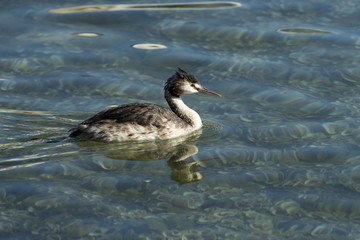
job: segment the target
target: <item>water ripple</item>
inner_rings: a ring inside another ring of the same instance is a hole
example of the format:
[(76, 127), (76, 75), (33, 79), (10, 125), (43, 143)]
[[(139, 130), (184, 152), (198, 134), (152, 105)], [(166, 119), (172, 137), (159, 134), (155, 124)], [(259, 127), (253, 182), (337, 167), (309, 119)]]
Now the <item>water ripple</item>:
[(79, 6), (66, 8), (52, 9), (48, 12), (55, 13), (75, 13), (94, 12), (113, 11), (136, 10), (197, 10), (217, 8), (230, 8), (243, 6), (239, 3), (235, 2), (193, 2), (191, 3), (174, 3), (152, 4), (126, 4), (104, 5), (95, 5)]
[(279, 28), (281, 29), (277, 29), (276, 32), (288, 33), (295, 34), (328, 34), (331, 33), (325, 30), (318, 29), (306, 28)]

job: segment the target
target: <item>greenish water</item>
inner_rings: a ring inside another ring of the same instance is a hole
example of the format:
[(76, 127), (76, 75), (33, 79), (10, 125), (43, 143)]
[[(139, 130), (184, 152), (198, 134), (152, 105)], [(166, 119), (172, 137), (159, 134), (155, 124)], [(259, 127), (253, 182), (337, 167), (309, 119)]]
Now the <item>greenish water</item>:
[[(108, 1), (15, 1), (0, 2), (0, 130), (0, 239), (360, 239), (360, 233), (360, 120), (360, 63), (359, 4), (356, 0), (327, 1), (323, 0), (297, 1), (195, 2), (168, 2), (154, 1), (118, 2)], [(189, 137), (161, 142), (139, 143), (105, 143), (68, 139), (68, 131), (81, 121), (110, 106), (132, 102), (149, 102), (165, 105), (162, 89), (165, 81), (179, 67), (197, 76), (203, 85), (221, 94), (222, 99), (199, 94), (184, 97), (184, 101), (204, 118), (203, 130)]]

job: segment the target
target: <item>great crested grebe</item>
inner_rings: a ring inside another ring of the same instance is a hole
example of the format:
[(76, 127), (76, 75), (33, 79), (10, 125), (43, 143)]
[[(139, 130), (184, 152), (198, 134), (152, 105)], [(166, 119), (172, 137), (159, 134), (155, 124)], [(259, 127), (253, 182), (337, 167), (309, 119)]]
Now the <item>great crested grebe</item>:
[(71, 130), (70, 137), (74, 137), (81, 135), (89, 139), (93, 140), (108, 141), (106, 142), (117, 141), (146, 140), (165, 139), (174, 138), (194, 132), (202, 127), (202, 122), (200, 117), (197, 112), (189, 108), (182, 100), (180, 96), (184, 94), (190, 94), (198, 92), (214, 96), (221, 96), (221, 95), (202, 87), (196, 77), (179, 68), (173, 76), (168, 79), (164, 88), (164, 96), (171, 109), (166, 108), (158, 105), (146, 103), (133, 103), (122, 105), (105, 110), (97, 114), (81, 123), (75, 128)]

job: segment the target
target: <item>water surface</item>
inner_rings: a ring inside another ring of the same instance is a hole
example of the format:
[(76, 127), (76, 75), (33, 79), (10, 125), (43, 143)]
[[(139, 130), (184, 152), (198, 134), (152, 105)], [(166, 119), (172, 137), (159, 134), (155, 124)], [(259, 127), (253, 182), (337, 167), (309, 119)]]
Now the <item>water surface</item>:
[[(267, 1), (259, 0), (243, 2), (165, 2), (159, 1), (113, 2), (90, 1), (5, 1), (1, 3), (0, 23), (2, 31), (0, 37), (0, 152), (0, 238), (6, 239), (360, 239), (360, 149), (359, 145), (360, 39), (358, 28), (360, 23), (358, 2), (353, 0), (330, 1)], [(205, 119), (202, 131), (184, 138), (162, 142), (134, 143), (102, 143), (68, 138), (68, 131), (81, 121), (110, 106), (132, 102), (149, 102), (166, 106), (162, 90), (164, 83), (179, 67), (197, 76), (203, 85), (223, 95), (222, 99), (199, 94), (184, 97), (184, 101)]]

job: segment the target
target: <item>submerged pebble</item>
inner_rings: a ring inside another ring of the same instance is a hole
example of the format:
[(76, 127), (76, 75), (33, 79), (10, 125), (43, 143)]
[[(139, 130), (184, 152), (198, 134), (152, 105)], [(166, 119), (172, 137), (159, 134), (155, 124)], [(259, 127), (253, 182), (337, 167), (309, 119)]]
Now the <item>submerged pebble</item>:
[(171, 208), (176, 208), (180, 207), (181, 208), (196, 209), (201, 207), (204, 203), (203, 197), (200, 193), (192, 192), (185, 192), (181, 195), (176, 194), (176, 195), (168, 193), (160, 193), (160, 192), (156, 194), (157, 198), (160, 202), (159, 202), (158, 206), (162, 207)]
[(143, 43), (141, 44), (135, 44), (131, 46), (132, 48), (139, 49), (154, 50), (159, 49), (163, 49), (168, 48), (165, 45), (153, 43)]
[[(4, 10), (1, 16), (3, 50), (0, 62), (1, 143), (0, 180), (0, 236), (9, 239), (207, 239), (360, 239), (359, 207), (360, 177), (359, 120), (360, 115), (359, 94), (360, 58), (358, 52), (360, 40), (356, 24), (359, 8), (357, 1), (312, 1), (277, 1), (211, 2), (89, 5), (57, 6), (49, 1), (45, 4), (31, 1), (0, 3)], [(198, 138), (184, 140), (181, 144), (105, 144), (67, 138), (69, 129), (96, 112), (109, 106), (133, 102), (150, 102), (166, 106), (162, 89), (168, 74), (178, 67), (192, 71), (205, 86), (221, 93), (224, 97), (215, 99), (205, 95), (185, 96), (185, 102), (199, 112), (204, 122), (203, 134)], [(187, 158), (185, 162), (168, 162), (171, 157), (179, 159)], [(179, 178), (192, 181), (172, 181)]]

